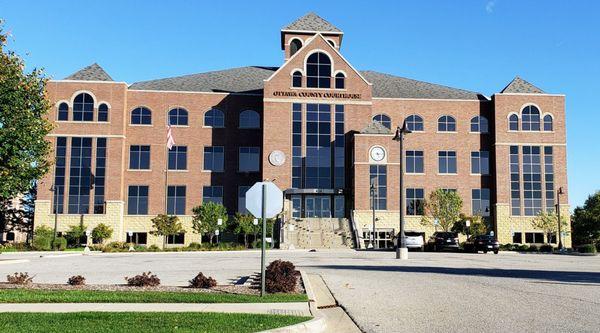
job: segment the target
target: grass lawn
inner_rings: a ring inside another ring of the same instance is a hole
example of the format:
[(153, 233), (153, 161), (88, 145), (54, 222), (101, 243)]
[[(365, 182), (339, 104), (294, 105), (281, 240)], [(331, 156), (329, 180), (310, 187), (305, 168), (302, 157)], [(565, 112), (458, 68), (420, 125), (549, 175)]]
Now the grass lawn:
[(146, 313), (124, 312), (120, 313), (100, 312), (81, 312), (77, 313), (0, 313), (0, 332), (79, 332), (208, 332), (255, 332), (299, 323), (311, 319), (307, 317), (272, 315), (243, 314), (211, 313)]
[(255, 295), (240, 295), (234, 294), (178, 292), (144, 291), (101, 291), (79, 290), (44, 290), (22, 289), (0, 289), (0, 303), (254, 303), (277, 302), (300, 302), (309, 300), (305, 294), (268, 294), (261, 298)]

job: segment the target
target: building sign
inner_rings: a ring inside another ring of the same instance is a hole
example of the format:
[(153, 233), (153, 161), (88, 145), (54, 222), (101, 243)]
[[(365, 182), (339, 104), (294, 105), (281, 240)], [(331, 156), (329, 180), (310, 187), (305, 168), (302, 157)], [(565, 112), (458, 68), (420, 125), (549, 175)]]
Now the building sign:
[(300, 92), (292, 91), (274, 91), (272, 96), (279, 97), (292, 97), (309, 98), (332, 99), (352, 99), (352, 100), (361, 98), (361, 94), (344, 93), (332, 92), (318, 92), (304, 91)]

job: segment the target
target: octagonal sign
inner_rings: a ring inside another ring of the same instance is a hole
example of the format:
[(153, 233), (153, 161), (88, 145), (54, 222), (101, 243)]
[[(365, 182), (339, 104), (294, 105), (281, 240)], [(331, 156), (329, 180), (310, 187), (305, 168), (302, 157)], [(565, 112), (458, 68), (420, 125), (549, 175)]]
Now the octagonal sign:
[(246, 208), (254, 217), (262, 217), (263, 189), (264, 188), (266, 196), (266, 205), (265, 218), (270, 218), (274, 217), (282, 211), (283, 207), (283, 193), (273, 182), (256, 182), (246, 193)]

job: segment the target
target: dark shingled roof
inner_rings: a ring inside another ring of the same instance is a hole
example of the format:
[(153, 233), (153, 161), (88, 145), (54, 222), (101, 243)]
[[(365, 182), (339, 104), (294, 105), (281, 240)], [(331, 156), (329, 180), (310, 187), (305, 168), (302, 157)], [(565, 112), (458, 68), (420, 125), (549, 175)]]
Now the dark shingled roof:
[(103, 68), (96, 63), (92, 64), (66, 77), (65, 80), (72, 80), (93, 81), (113, 81), (113, 80)]
[(517, 75), (500, 93), (516, 93), (537, 94), (541, 94), (545, 93), (541, 89), (526, 81), (522, 79)]
[(341, 33), (341, 30), (336, 27), (329, 22), (312, 12), (311, 12), (301, 17), (282, 29), (282, 30), (301, 31), (308, 31), (331, 32), (336, 32)]
[(384, 125), (377, 121), (374, 121), (371, 123), (365, 128), (361, 131), (361, 133), (366, 134), (391, 134), (391, 130), (384, 126)]

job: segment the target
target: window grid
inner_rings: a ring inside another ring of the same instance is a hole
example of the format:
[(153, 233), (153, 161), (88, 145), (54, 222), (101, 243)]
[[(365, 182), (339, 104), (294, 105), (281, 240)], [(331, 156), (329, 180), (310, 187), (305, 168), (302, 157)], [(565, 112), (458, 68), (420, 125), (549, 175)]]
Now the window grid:
[(377, 122), (378, 122), (384, 126), (389, 129), (391, 129), (391, 121), (390, 117), (384, 114), (379, 114), (374, 116), (373, 115), (372, 121)]
[(424, 151), (406, 151), (406, 166), (405, 173), (424, 173)]
[(489, 175), (489, 151), (476, 151), (471, 153), (471, 173), (474, 174)]
[(370, 165), (370, 185), (374, 187), (374, 193), (370, 191), (370, 209), (383, 210), (387, 210), (387, 169), (386, 165)]
[(457, 159), (455, 151), (438, 151), (438, 161), (439, 165), (438, 170), (440, 174), (457, 174)]
[(239, 163), (238, 168), (240, 172), (258, 172), (259, 170), (260, 151), (260, 147), (239, 147)]
[(344, 112), (344, 105), (335, 105), (335, 128), (334, 151), (334, 188), (345, 188), (345, 136), (344, 121), (345, 117)]
[(151, 149), (149, 145), (130, 145), (129, 164), (129, 169), (136, 170), (150, 170), (150, 151)]
[(187, 126), (188, 124), (188, 111), (182, 108), (175, 108), (169, 111), (169, 125), (174, 126)]
[(335, 88), (338, 89), (345, 89), (345, 77), (343, 73), (339, 73), (335, 75)]
[(246, 192), (249, 190), (250, 186), (238, 186), (238, 212), (241, 214), (247, 214), (249, 213), (247, 209), (246, 208), (246, 203), (245, 199), (246, 197)]
[(553, 156), (553, 146), (545, 146), (544, 149), (544, 169), (545, 191), (546, 208), (547, 212), (552, 212), (555, 210), (554, 191), (554, 179)]
[(208, 111), (207, 111), (204, 116), (204, 124), (205, 126), (209, 126), (215, 128), (223, 128), (224, 126), (224, 113), (220, 110), (216, 109), (212, 109)]
[(148, 207), (149, 187), (145, 185), (130, 185), (128, 188), (128, 215), (148, 215)]
[(223, 204), (223, 187), (221, 186), (204, 186), (203, 189), (203, 194), (202, 198), (204, 203), (209, 202), (211, 202), (219, 204)]
[(332, 162), (331, 147), (331, 106), (327, 104), (307, 104), (306, 137), (306, 145), (305, 188), (332, 188), (331, 180), (332, 174), (331, 166)]
[(553, 120), (551, 115), (545, 115), (543, 119), (543, 125), (544, 131), (553, 131)]
[(97, 138), (96, 143), (96, 161), (94, 183), (94, 214), (104, 214), (105, 187), (106, 169), (106, 160), (107, 138)]
[(92, 138), (73, 137), (71, 143), (71, 157), (70, 168), (69, 191), (68, 214), (88, 214), (89, 210), (91, 185), (91, 171), (92, 149)]
[(308, 57), (306, 66), (307, 70), (307, 87), (314, 88), (330, 88), (331, 82), (331, 61), (329, 57), (325, 54), (320, 52), (316, 52)]
[(98, 115), (97, 120), (100, 122), (107, 122), (108, 120), (108, 113), (109, 109), (107, 105), (103, 103), (104, 104), (100, 104), (98, 108)]
[(203, 169), (207, 171), (218, 172), (224, 172), (224, 146), (208, 146), (204, 148), (204, 162)]
[(424, 131), (424, 125), (422, 117), (421, 117), (417, 115), (410, 115), (410, 116), (406, 118), (405, 122), (407, 129), (414, 132), (415, 131)]
[(58, 137), (56, 145), (56, 155), (54, 183), (54, 198), (53, 213), (63, 214), (64, 210), (65, 178), (66, 176), (66, 163), (67, 141), (67, 137)]
[(540, 146), (523, 146), (523, 179), (524, 213), (525, 216), (536, 216), (542, 209), (542, 178)]
[(472, 189), (472, 214), (482, 216), (490, 216), (490, 190), (486, 188), (481, 189)]
[(486, 117), (482, 116), (476, 116), (471, 119), (471, 126), (470, 130), (471, 132), (480, 133), (488, 133), (488, 121)]
[(294, 103), (292, 106), (292, 116), (293, 120), (292, 127), (293, 125), (292, 132), (292, 188), (303, 188), (302, 179), (303, 168), (302, 147), (302, 104)]
[(186, 186), (168, 186), (167, 195), (167, 214), (172, 215), (185, 215), (186, 199)]
[(57, 120), (62, 121), (68, 121), (68, 108), (69, 110), (68, 104), (63, 102), (63, 103), (60, 104), (58, 108), (58, 116)]
[(152, 121), (151, 112), (152, 111), (147, 108), (143, 107), (139, 107), (135, 109), (134, 109), (131, 114), (131, 124), (140, 125), (151, 125)]
[(525, 107), (522, 111), (522, 129), (525, 131), (540, 131), (540, 112), (537, 107), (533, 106), (534, 105), (530, 105)]
[(92, 97), (86, 93), (81, 93), (75, 97), (73, 107), (73, 121), (93, 121), (94, 111), (94, 101)]
[(298, 71), (297, 71), (293, 73), (292, 78), (292, 87), (302, 87), (302, 73)]
[(424, 189), (420, 188), (406, 188), (406, 215), (424, 215)]
[(509, 116), (509, 130), (512, 131), (518, 131), (519, 127), (519, 119), (517, 115), (515, 114), (513, 114)]
[(441, 132), (455, 132), (456, 130), (456, 123), (455, 119), (451, 116), (443, 116), (438, 119), (438, 131)]
[(259, 114), (255, 111), (251, 110), (246, 110), (242, 112), (241, 111), (239, 118), (239, 127), (249, 129), (260, 128), (260, 118)]
[(187, 146), (173, 146), (168, 152), (168, 170), (187, 170)]
[(511, 197), (511, 215), (517, 216), (521, 215), (520, 188), (520, 177), (519, 154), (519, 146), (510, 146), (510, 156), (509, 160), (510, 166), (510, 175)]

